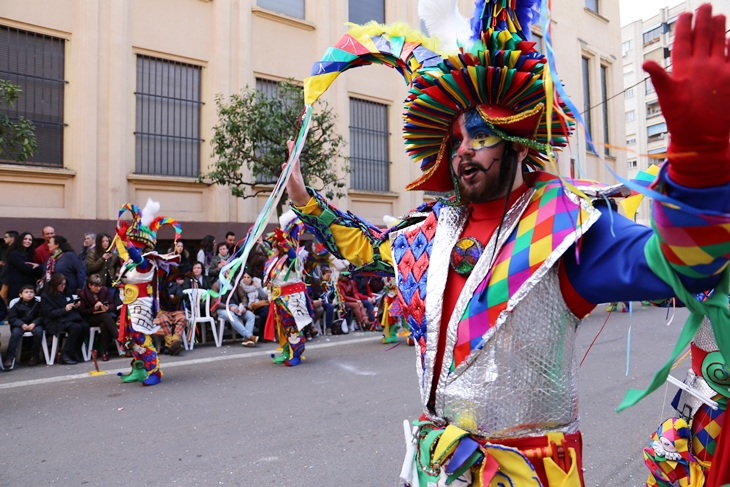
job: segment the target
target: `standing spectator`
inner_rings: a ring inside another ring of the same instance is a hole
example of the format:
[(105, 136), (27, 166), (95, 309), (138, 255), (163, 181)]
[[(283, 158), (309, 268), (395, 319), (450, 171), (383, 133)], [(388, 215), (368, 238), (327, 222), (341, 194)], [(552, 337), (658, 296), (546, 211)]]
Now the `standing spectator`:
[(14, 231), (6, 231), (4, 238), (4, 244), (2, 247), (2, 251), (0, 255), (0, 297), (7, 302), (8, 300), (7, 268), (7, 258), (10, 248), (18, 236), (18, 232)]
[(43, 237), (45, 242), (35, 249), (34, 260), (37, 264), (42, 265), (45, 263), (51, 253), (49, 249), (48, 244), (51, 238), (55, 236), (55, 228), (48, 226), (43, 229)]
[(339, 276), (337, 285), (339, 293), (348, 308), (353, 310), (356, 319), (360, 324), (363, 330), (371, 328), (374, 320), (366, 312), (365, 303), (366, 299), (362, 299), (350, 277), (350, 272), (342, 272)]
[(204, 275), (207, 276), (209, 267), (215, 254), (214, 250), (216, 243), (215, 237), (211, 235), (206, 235), (202, 240), (200, 244), (201, 248), (197, 255), (197, 261), (202, 263), (204, 271)]
[(27, 285), (35, 285), (37, 278), (41, 276), (39, 265), (33, 261), (34, 252), (32, 247), (33, 245), (33, 236), (28, 232), (23, 232), (14, 241), (7, 255), (7, 261), (6, 280), (8, 287), (8, 296), (13, 298), (19, 295), (22, 286)]
[(84, 239), (83, 243), (82, 248), (78, 255), (79, 259), (84, 267), (85, 269), (87, 265), (87, 257), (91, 251), (95, 248), (95, 242), (96, 234), (88, 232), (84, 234)]
[(101, 277), (103, 285), (110, 288), (118, 276), (121, 265), (121, 262), (114, 248), (111, 252), (107, 251), (111, 243), (111, 237), (105, 233), (99, 233), (96, 237), (96, 242), (93, 250), (89, 252), (87, 260), (87, 275), (97, 274)]
[(81, 303), (80, 312), (90, 327), (100, 327), (100, 341), (101, 361), (109, 361), (108, 346), (110, 340), (118, 336), (118, 331), (115, 318), (109, 311), (114, 309), (113, 299), (109, 289), (103, 285), (102, 277), (98, 274), (92, 274), (88, 279), (87, 285), (82, 291), (80, 295)]
[[(41, 299), (41, 306), (45, 329), (52, 336), (66, 331), (67, 335), (61, 354), (61, 364), (72, 365), (83, 361), (83, 356), (80, 349), (89, 331), (89, 326), (78, 312), (81, 302), (73, 298), (71, 292), (67, 291), (67, 280), (63, 273), (55, 272), (44, 289)], [(72, 255), (78, 260), (75, 254)]]
[(13, 305), (10, 309), (7, 320), (11, 330), (11, 336), (3, 365), (7, 372), (12, 365), (13, 361), (16, 357), (16, 352), (25, 332), (31, 332), (33, 335), (33, 341), (31, 357), (27, 365), (32, 366), (37, 365), (42, 342), (43, 332), (43, 319), (41, 313), (41, 306), (39, 301), (35, 299), (35, 293), (34, 286), (30, 285), (23, 285), (19, 294), (20, 300)]
[(211, 283), (218, 279), (218, 276), (221, 269), (226, 263), (228, 259), (229, 255), (229, 250), (227, 245), (224, 241), (216, 246), (216, 255), (211, 262), (209, 269), (208, 274), (207, 274), (211, 282)]
[(183, 290), (190, 289), (210, 289), (210, 282), (208, 278), (204, 275), (203, 266), (202, 262), (194, 262), (192, 269), (192, 277), (185, 279), (183, 286)]
[(232, 231), (228, 231), (225, 236), (225, 243), (228, 248), (228, 255), (234, 255), (237, 249), (236, 242), (236, 236), (234, 232)]
[(312, 276), (312, 284), (308, 288), (315, 315), (314, 321), (321, 320), (324, 316), (324, 323), (321, 322), (322, 330), (325, 335), (332, 334), (332, 328), (334, 317), (334, 307), (327, 299), (329, 283), (331, 276), (331, 269), (327, 266), (323, 266), (318, 270), (319, 278)]
[(66, 276), (67, 282), (67, 287), (71, 293), (80, 293), (86, 279), (85, 271), (80, 261), (65, 237), (59, 235), (55, 235), (48, 240), (48, 247), (51, 253), (43, 268), (44, 279), (47, 284), (55, 272), (61, 272)]
[(191, 258), (189, 252), (184, 248), (184, 244), (182, 240), (178, 240), (172, 247), (168, 249), (168, 253), (173, 253), (180, 256), (180, 261), (176, 269), (179, 273), (184, 274), (190, 271), (192, 266)]
[(257, 335), (259, 340), (263, 340), (264, 327), (268, 318), (270, 304), (267, 293), (262, 287), (259, 281), (255, 280), (247, 268), (239, 285), (239, 289), (245, 294), (245, 298), (239, 294), (240, 302), (250, 309), (258, 319), (258, 325)]

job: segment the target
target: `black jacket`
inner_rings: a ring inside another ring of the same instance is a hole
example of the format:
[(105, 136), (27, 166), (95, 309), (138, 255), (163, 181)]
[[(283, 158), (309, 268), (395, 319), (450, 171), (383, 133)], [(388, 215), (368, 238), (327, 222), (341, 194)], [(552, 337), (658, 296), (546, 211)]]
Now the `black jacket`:
[(34, 299), (28, 304), (21, 299), (10, 308), (7, 320), (11, 328), (20, 328), (24, 324), (29, 324), (34, 323), (39, 326), (43, 325), (44, 320), (41, 309), (41, 304), (38, 300)]
[(81, 322), (84, 321), (76, 308), (68, 312), (64, 309), (67, 304), (72, 302), (72, 297), (68, 295), (59, 294), (55, 296), (51, 296), (45, 291), (41, 298), (41, 307), (42, 313), (45, 319), (44, 329), (50, 334), (55, 335), (64, 330), (64, 324), (72, 321)]
[[(58, 272), (63, 273), (67, 281), (67, 289), (71, 292), (75, 293), (80, 289), (84, 288), (86, 279), (85, 268), (82, 264), (77, 255), (72, 252), (63, 252), (57, 260), (54, 266), (53, 272), (56, 273)], [(48, 264), (48, 259), (43, 266), (43, 275), (45, 275)]]
[(14, 250), (8, 254), (6, 267), (5, 282), (8, 286), (8, 298), (11, 299), (18, 297), (20, 289), (24, 285), (31, 285), (35, 286), (36, 280), (41, 277), (40, 266), (35, 269), (25, 262), (33, 262), (33, 255), (23, 255), (20, 251)]

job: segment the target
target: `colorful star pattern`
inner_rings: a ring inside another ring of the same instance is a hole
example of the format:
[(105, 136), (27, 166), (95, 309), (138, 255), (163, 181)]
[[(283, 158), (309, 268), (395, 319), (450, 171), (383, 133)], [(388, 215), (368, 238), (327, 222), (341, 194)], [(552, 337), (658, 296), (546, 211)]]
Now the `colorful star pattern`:
[(691, 428), (693, 433), (692, 446), (692, 450), (695, 457), (702, 462), (712, 461), (717, 445), (717, 440), (722, 428), (725, 416), (725, 410), (721, 408), (713, 410), (707, 406), (703, 406), (694, 415)]

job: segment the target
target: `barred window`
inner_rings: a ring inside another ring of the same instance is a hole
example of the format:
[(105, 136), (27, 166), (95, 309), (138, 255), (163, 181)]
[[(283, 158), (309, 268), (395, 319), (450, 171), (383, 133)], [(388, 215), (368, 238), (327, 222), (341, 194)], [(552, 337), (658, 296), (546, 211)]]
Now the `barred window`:
[(0, 77), (20, 87), (22, 91), (14, 107), (0, 106), (0, 110), (7, 114), (11, 120), (17, 121), (20, 116), (31, 121), (34, 125), (38, 148), (34, 155), (24, 162), (25, 165), (63, 167), (64, 91), (66, 82), (64, 78), (65, 50), (65, 41), (59, 38), (0, 25)]
[(385, 23), (385, 0), (348, 0), (349, 17), (349, 21), (358, 24), (364, 24), (372, 20), (374, 20), (381, 24)]
[(144, 55), (137, 55), (136, 104), (136, 129), (134, 133), (136, 138), (135, 157), (136, 161), (135, 172), (139, 174), (186, 177), (198, 177), (200, 170), (200, 153), (203, 140), (200, 136), (201, 92), (200, 85), (202, 68), (195, 65), (156, 58)]
[(383, 104), (351, 98), (350, 103), (350, 134), (351, 188), (356, 189), (385, 192), (389, 191), (389, 169), (390, 165), (389, 156), (388, 106)]
[(257, 0), (257, 6), (264, 8), (280, 13), (293, 17), (303, 19), (305, 10), (305, 4), (304, 0)]
[[(256, 90), (262, 93), (267, 98), (273, 98), (279, 96), (279, 82), (260, 78), (256, 78)], [(275, 184), (278, 178), (274, 176), (270, 177), (263, 174), (257, 174), (255, 177), (256, 183), (263, 184)], [(257, 150), (260, 154), (265, 154), (268, 149), (265, 144), (261, 144), (263, 147)]]

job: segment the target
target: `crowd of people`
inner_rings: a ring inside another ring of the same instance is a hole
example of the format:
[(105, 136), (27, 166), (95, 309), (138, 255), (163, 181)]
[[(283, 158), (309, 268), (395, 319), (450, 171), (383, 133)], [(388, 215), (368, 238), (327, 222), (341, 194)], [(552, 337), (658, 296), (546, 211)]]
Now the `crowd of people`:
[[(43, 242), (35, 247), (35, 237), (29, 232), (6, 231), (0, 257), (0, 321), (5, 320), (10, 327), (8, 346), (2, 361), (4, 370), (9, 371), (19, 364), (22, 345), (30, 349), (27, 366), (39, 364), (43, 338), (66, 333), (59, 359), (60, 364), (72, 365), (85, 361), (81, 345), (88, 343), (90, 327), (99, 328), (98, 354), (102, 361), (109, 361), (111, 349), (131, 357), (118, 341), (120, 310), (123, 298), (118, 289), (118, 278), (125, 263), (113, 243), (113, 235), (86, 233), (79, 252), (51, 226), (43, 228)], [(346, 270), (348, 263), (337, 260), (319, 246), (319, 252), (308, 241), (296, 253), (302, 264), (302, 281), (305, 287), (303, 308), (310, 321), (301, 331), (305, 341), (320, 334), (342, 334), (354, 329), (383, 330), (376, 322), (376, 313), (384, 283), (381, 278), (360, 276), (352, 278)], [(219, 273), (239, 249), (235, 233), (229, 231), (220, 243), (211, 235), (204, 236), (196, 252), (188, 249), (182, 240), (177, 240), (172, 247), (158, 250), (179, 256), (179, 264), (160, 277), (159, 309), (154, 321), (164, 342), (162, 353), (177, 355), (184, 349), (183, 338), (185, 329), (190, 326), (188, 317), (207, 310), (192, 311), (183, 291), (191, 289), (220, 291)], [(210, 316), (225, 319), (242, 339), (242, 346), (250, 347), (267, 340), (264, 335), (271, 311), (277, 309), (276, 280), (271, 269), (277, 251), (275, 242), (268, 239), (255, 244), (237, 286), (211, 302)], [(272, 325), (274, 337), (269, 339), (285, 342), (284, 332)]]

